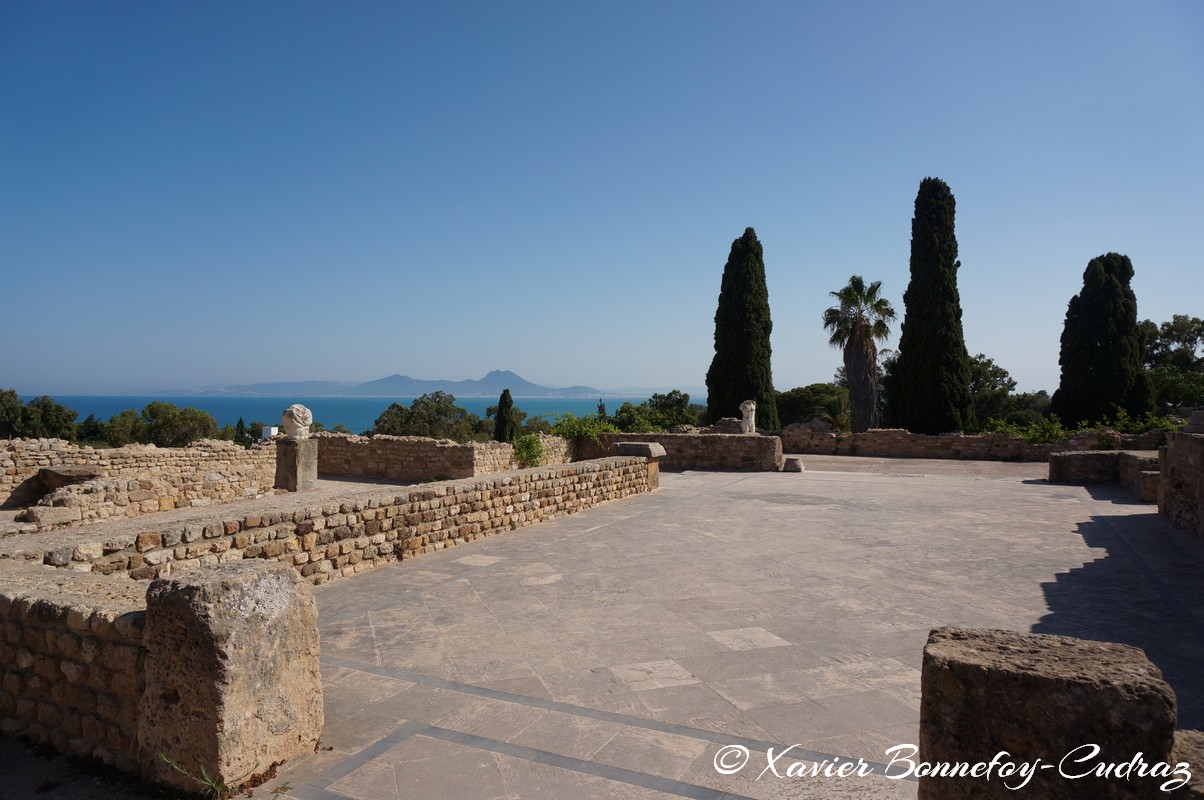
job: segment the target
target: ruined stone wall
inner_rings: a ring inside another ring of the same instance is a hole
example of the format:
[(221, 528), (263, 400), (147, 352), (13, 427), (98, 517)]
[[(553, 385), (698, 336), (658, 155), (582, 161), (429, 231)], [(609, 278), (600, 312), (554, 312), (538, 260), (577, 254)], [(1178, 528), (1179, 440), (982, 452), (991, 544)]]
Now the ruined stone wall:
[(472, 447), (449, 440), (439, 440), (421, 437), (401, 437), (382, 435), (366, 437), (326, 432), (319, 432), (312, 437), (318, 440), (318, 472), (320, 477), (339, 477), (387, 480), (399, 483), (416, 483), (425, 480), (443, 480), (471, 477), (474, 473), (474, 453)]
[(0, 733), (46, 742), (65, 753), (96, 757), (127, 770), (135, 769), (138, 704), (143, 690), (143, 652), (141, 648), (146, 585), (11, 561), (0, 561), (0, 624), (4, 625), (0, 651)]
[(1159, 511), (1168, 517), (1174, 525), (1204, 540), (1204, 434), (1172, 433), (1167, 436), (1167, 444), (1161, 459), (1161, 482), (1158, 501)]
[[(519, 468), (511, 445), (492, 441), (461, 444), (453, 441), (416, 437), (375, 436), (368, 437), (322, 432), (314, 435), (318, 442), (318, 471), (320, 477), (347, 477), (386, 480), (402, 483), (415, 483), (432, 480), (447, 480), (498, 473)], [(545, 451), (540, 466), (569, 462), (568, 442), (559, 437), (538, 434)]]
[[(51, 745), (64, 753), (98, 758), (123, 770), (194, 792), (197, 784), (176, 771), (171, 764), (233, 785), (262, 765), (315, 750), (322, 726), (322, 689), (320, 680), (316, 605), (308, 588), (288, 566), (251, 561), (198, 571), (180, 571), (179, 577), (146, 585), (123, 576), (86, 574), (11, 560), (0, 564), (0, 732)], [(226, 719), (232, 707), (245, 716), (234, 726)]]
[[(0, 440), (0, 504), (15, 506), (38, 504), (28, 520), (41, 529), (141, 514), (181, 507), (200, 506), (260, 495), (273, 490), (275, 463), (275, 444), (269, 443), (247, 449), (228, 441), (202, 440), (187, 448), (159, 448), (152, 445), (132, 445), (120, 448), (97, 449), (54, 439)], [(59, 488), (48, 494), (37, 476), (39, 469), (69, 465), (94, 467), (101, 472), (101, 478)]]
[[(477, 476), (523, 468), (515, 459), (513, 445), (497, 442), (469, 443), (473, 449), (474, 467), (473, 474)], [(573, 460), (569, 441), (561, 437), (540, 433), (536, 434), (542, 446), (542, 455), (538, 464), (533, 466), (544, 466), (568, 463)]]
[(277, 559), (293, 566), (301, 575), (318, 582), (452, 546), (651, 490), (655, 485), (649, 460), (641, 457), (615, 457), (419, 486), (406, 490), (360, 489), (341, 502), (318, 506), (307, 504), (304, 495), (279, 495), (278, 511), (266, 516), (227, 517), (215, 506), (210, 514), (188, 523), (158, 524), (149, 516), (144, 530), (137, 534), (106, 534), (103, 525), (0, 540), (0, 559), (29, 560), (63, 568), (111, 574), (124, 572), (139, 580), (168, 576), (178, 567), (209, 565), (252, 558)]
[(1160, 471), (1160, 459), (1158, 453), (1123, 451), (1119, 453), (1118, 479), (1121, 486), (1145, 503), (1157, 503), (1161, 480)]
[(875, 457), (1024, 461), (1048, 461), (1050, 453), (1071, 450), (1150, 450), (1156, 448), (1165, 432), (1153, 431), (1138, 435), (1123, 435), (1108, 431), (1084, 433), (1054, 444), (1032, 443), (1001, 433), (973, 434), (950, 433), (935, 435), (916, 434), (902, 429), (872, 429), (863, 433), (841, 435), (817, 429), (807, 422), (788, 425), (781, 433), (784, 451), (788, 453), (852, 455)]
[(654, 442), (665, 447), (666, 455), (661, 462), (662, 468), (740, 471), (780, 471), (783, 465), (782, 441), (778, 437), (755, 434), (607, 433), (600, 436), (601, 446), (588, 441), (578, 443), (578, 457), (589, 458), (607, 453), (614, 442)]

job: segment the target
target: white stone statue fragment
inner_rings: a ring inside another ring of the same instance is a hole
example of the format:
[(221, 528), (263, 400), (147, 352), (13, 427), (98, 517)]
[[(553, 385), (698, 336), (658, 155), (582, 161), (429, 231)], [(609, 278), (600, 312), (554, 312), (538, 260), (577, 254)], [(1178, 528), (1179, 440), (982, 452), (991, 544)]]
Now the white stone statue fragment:
[(300, 440), (309, 438), (310, 434), (309, 428), (313, 421), (312, 412), (305, 406), (298, 404), (293, 404), (284, 410), (282, 417), (282, 424), (286, 436), (291, 439)]
[(740, 424), (741, 432), (745, 434), (756, 433), (755, 417), (756, 411), (756, 402), (750, 399), (743, 402), (739, 407), (743, 417)]

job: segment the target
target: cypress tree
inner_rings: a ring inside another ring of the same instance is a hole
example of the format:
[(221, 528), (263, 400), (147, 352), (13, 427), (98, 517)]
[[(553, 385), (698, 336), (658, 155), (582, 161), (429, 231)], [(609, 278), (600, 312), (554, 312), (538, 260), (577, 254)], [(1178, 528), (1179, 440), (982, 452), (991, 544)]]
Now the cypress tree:
[(740, 404), (750, 398), (757, 403), (756, 419), (759, 427), (774, 429), (780, 428), (771, 371), (771, 351), (770, 336), (772, 328), (762, 247), (752, 227), (748, 227), (742, 236), (734, 241), (724, 269), (715, 320), (715, 355), (706, 377), (708, 396), (707, 421), (713, 422), (723, 417), (741, 417)]
[(1098, 423), (1122, 409), (1132, 416), (1142, 416), (1154, 409), (1152, 385), (1143, 365), (1135, 295), (1130, 285), (1134, 272), (1130, 258), (1116, 253), (1107, 253), (1090, 261), (1083, 275), (1083, 290), (1070, 300), (1061, 341), (1060, 359), (1061, 373), (1060, 386), (1051, 399), (1051, 412), (1070, 423)]
[(912, 229), (909, 285), (904, 295), (905, 313), (896, 362), (890, 372), (887, 388), (887, 415), (891, 424), (916, 433), (934, 434), (964, 430), (974, 425), (973, 409), (969, 391), (970, 361), (964, 341), (961, 309), (955, 274), (960, 266), (954, 229), (955, 199), (947, 184), (940, 179), (928, 177), (922, 181), (916, 198)]
[(512, 396), (508, 388), (501, 393), (495, 418), (494, 439), (500, 442), (513, 443), (516, 433), (516, 426), (514, 417)]

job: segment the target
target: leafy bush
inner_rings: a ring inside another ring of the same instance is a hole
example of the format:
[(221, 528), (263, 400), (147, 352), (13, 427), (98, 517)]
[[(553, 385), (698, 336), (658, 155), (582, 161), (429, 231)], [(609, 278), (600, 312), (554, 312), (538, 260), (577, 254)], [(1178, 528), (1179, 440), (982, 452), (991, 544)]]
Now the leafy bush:
[(528, 434), (520, 437), (514, 442), (514, 451), (515, 459), (522, 465), (526, 467), (538, 466), (543, 456), (543, 444), (536, 434)]
[(376, 420), (373, 433), (379, 435), (416, 436), (440, 439), (449, 439), (462, 442), (487, 439), (489, 431), (482, 431), (482, 426), (492, 430), (492, 426), (483, 426), (479, 417), (456, 405), (454, 396), (440, 390), (417, 397), (408, 409), (398, 403), (391, 404)]
[(569, 412), (564, 412), (552, 426), (551, 432), (577, 444), (583, 441), (589, 441), (601, 447), (600, 434), (605, 433), (618, 432), (615, 426), (594, 416), (588, 416), (579, 417)]

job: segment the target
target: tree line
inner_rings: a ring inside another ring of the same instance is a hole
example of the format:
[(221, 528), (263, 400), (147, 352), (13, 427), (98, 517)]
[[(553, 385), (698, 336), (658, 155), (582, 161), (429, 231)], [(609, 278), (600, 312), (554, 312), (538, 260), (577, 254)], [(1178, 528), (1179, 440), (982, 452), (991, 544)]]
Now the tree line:
[(704, 422), (737, 415), (742, 400), (756, 400), (758, 426), (771, 429), (817, 417), (841, 430), (856, 432), (882, 426), (929, 434), (1002, 430), (1042, 437), (1102, 424), (1131, 429), (1174, 426), (1168, 415), (1184, 415), (1204, 404), (1204, 319), (1177, 314), (1168, 323), (1138, 322), (1131, 259), (1118, 253), (1107, 253), (1089, 261), (1083, 277), (1083, 289), (1069, 301), (1060, 347), (1061, 378), (1056, 392), (1014, 393), (1016, 383), (1005, 369), (983, 354), (970, 357), (964, 341), (957, 275), (960, 266), (955, 230), (955, 198), (945, 181), (931, 177), (923, 179), (916, 197), (912, 225), (910, 269), (898, 350), (879, 352), (878, 344), (887, 340), (896, 314), (879, 281), (868, 282), (860, 275), (851, 276), (847, 285), (829, 294), (837, 301), (821, 317), (831, 345), (842, 350), (843, 364), (832, 382), (776, 392), (772, 381), (769, 337), (772, 331), (762, 246), (751, 227), (733, 242), (723, 273), (715, 322), (715, 354), (707, 374), (708, 403)]

